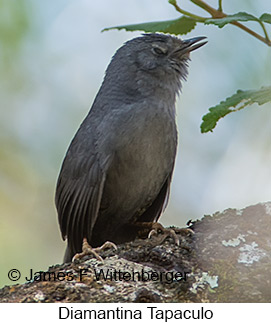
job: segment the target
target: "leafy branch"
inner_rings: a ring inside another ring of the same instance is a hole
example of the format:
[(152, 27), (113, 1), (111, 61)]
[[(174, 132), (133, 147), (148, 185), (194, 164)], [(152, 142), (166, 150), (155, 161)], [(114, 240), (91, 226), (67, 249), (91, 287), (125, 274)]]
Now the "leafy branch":
[(264, 104), (271, 101), (271, 86), (267, 87), (263, 87), (258, 90), (246, 90), (248, 91), (239, 90), (233, 95), (220, 103), (214, 107), (209, 108), (209, 112), (202, 117), (203, 121), (201, 125), (201, 133), (212, 131), (215, 127), (219, 119), (220, 119), (230, 113), (233, 112), (239, 111), (249, 105), (256, 103), (260, 105)]
[[(126, 25), (106, 28), (102, 31), (113, 29), (124, 29), (128, 31), (142, 30), (146, 32), (158, 32), (169, 33), (177, 35), (182, 35), (186, 34), (195, 28), (198, 23), (203, 23), (208, 26), (212, 24), (222, 28), (228, 24), (231, 24), (243, 30), (269, 46), (271, 46), (271, 43), (265, 24), (271, 24), (271, 13), (263, 13), (259, 18), (245, 12), (239, 12), (235, 14), (229, 15), (223, 12), (222, 4), (222, 0), (218, 0), (218, 9), (212, 7), (203, 0), (189, 0), (193, 3), (208, 13), (212, 17), (206, 17), (200, 16), (185, 10), (178, 5), (176, 0), (167, 0), (181, 14), (180, 18), (172, 20)], [(203, 121), (201, 125), (201, 132), (205, 132), (212, 131), (215, 127), (218, 121), (223, 117), (232, 112), (238, 111), (254, 103), (261, 105), (271, 101), (271, 86), (267, 86), (257, 90), (246, 90), (248, 91), (239, 90), (233, 95), (215, 106), (210, 108), (208, 113), (202, 117)], [(240, 22), (248, 22), (253, 21), (259, 23), (263, 31), (264, 36), (257, 33)]]
[[(190, 12), (183, 9), (178, 5), (176, 0), (167, 0), (177, 11), (183, 15), (178, 19), (161, 22), (155, 22), (138, 24), (118, 26), (102, 29), (105, 31), (112, 29), (124, 29), (128, 31), (141, 30), (148, 32), (153, 32), (158, 31), (163, 32), (167, 32), (175, 34), (185, 34), (193, 29), (197, 23), (212, 24), (221, 28), (228, 24), (231, 24), (243, 30), (269, 46), (271, 46), (271, 42), (266, 28), (265, 23), (271, 24), (271, 14), (267, 13), (262, 14), (259, 18), (245, 12), (241, 12), (231, 15), (224, 13), (222, 7), (222, 0), (218, 0), (218, 9), (214, 8), (202, 0), (189, 0), (193, 3), (208, 13), (212, 17), (203, 17)], [(263, 31), (264, 36), (257, 33), (240, 22), (254, 21), (259, 23)], [(177, 26), (177, 32), (175, 23), (180, 23), (180, 26)], [(189, 29), (186, 25), (189, 24)]]
[[(259, 18), (249, 14), (242, 12), (232, 15), (228, 15), (222, 11), (222, 0), (219, 0), (219, 5), (218, 9), (213, 8), (205, 2), (201, 0), (190, 0), (190, 1), (204, 10), (210, 14), (212, 18), (197, 16), (189, 12), (184, 10), (178, 6), (176, 0), (169, 0), (169, 3), (173, 5), (177, 11), (186, 16), (195, 19), (198, 23), (212, 24), (216, 25), (221, 28), (227, 24), (231, 24), (236, 26), (263, 42), (269, 46), (271, 46), (271, 42), (266, 29), (264, 23), (271, 23), (271, 14), (264, 14)], [(259, 23), (263, 30), (264, 37), (260, 35), (254, 31), (240, 23), (239, 21), (255, 21)]]

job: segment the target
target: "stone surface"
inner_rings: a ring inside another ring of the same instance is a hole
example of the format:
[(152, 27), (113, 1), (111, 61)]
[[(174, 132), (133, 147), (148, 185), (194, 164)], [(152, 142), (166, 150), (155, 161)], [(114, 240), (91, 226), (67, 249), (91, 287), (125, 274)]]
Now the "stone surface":
[[(138, 239), (130, 243), (119, 245), (117, 250), (106, 250), (101, 254), (104, 259), (103, 263), (87, 256), (78, 262), (52, 266), (45, 272), (35, 275), (38, 280), (20, 285), (7, 286), (0, 290), (0, 302), (7, 302), (271, 302), (271, 202), (267, 202), (248, 207), (241, 210), (229, 209), (211, 216), (206, 214), (202, 219), (191, 223), (190, 227), (195, 233), (190, 234), (181, 229), (175, 228), (181, 240), (180, 246), (175, 245), (171, 238), (167, 238), (164, 242), (159, 241), (159, 236), (149, 239)], [(98, 277), (102, 270), (109, 275), (107, 280)]]

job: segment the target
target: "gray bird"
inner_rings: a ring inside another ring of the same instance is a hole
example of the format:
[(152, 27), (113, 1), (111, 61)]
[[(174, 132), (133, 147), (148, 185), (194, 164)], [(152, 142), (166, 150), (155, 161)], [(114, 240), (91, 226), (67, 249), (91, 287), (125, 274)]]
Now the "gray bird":
[(181, 87), (181, 80), (185, 80), (188, 72), (189, 53), (207, 43), (201, 41), (206, 37), (198, 37), (186, 40), (164, 34), (150, 33), (130, 40), (117, 50), (106, 71), (103, 82), (88, 114), (80, 126), (69, 147), (62, 165), (57, 183), (55, 200), (62, 237), (68, 241), (64, 262), (70, 261), (75, 254), (82, 251), (82, 244), (84, 237), (93, 248), (99, 246), (108, 240), (117, 244), (132, 240), (136, 237), (138, 229), (136, 223), (157, 222), (167, 203), (176, 154), (177, 134), (175, 119), (175, 98)]

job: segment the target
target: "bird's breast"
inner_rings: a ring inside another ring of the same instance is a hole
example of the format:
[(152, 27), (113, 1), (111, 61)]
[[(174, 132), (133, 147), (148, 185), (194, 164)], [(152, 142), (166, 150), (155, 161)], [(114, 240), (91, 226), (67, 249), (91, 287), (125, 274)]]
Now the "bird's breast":
[(109, 214), (114, 217), (114, 221), (119, 220), (123, 222), (123, 216), (126, 222), (130, 222), (136, 214), (140, 214), (140, 210), (144, 210), (154, 200), (173, 168), (176, 154), (177, 137), (177, 133), (174, 115), (169, 109), (158, 108), (150, 107), (149, 111), (136, 111), (126, 120), (125, 124), (118, 124), (119, 128), (115, 130), (118, 135), (117, 144), (113, 144), (114, 150), (114, 155), (112, 163), (107, 173), (101, 207), (105, 210), (105, 214)]

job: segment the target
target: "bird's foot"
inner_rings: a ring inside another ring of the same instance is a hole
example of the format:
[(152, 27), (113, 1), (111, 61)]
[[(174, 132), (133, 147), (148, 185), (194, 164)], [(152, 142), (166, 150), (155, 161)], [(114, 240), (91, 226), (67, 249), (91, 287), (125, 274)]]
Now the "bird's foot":
[(143, 222), (139, 223), (139, 221), (136, 225), (149, 230), (148, 237), (149, 239), (155, 236), (158, 244), (164, 243), (165, 239), (169, 237), (173, 239), (175, 244), (179, 246), (180, 244), (180, 238), (176, 235), (179, 234), (190, 235), (194, 233), (192, 229), (188, 228), (180, 228), (182, 229), (176, 228), (164, 228), (160, 223), (156, 222)]
[(82, 248), (82, 252), (80, 253), (75, 254), (72, 260), (72, 262), (73, 262), (78, 259), (80, 259), (87, 255), (94, 255), (95, 258), (100, 261), (103, 262), (103, 258), (98, 254), (102, 251), (109, 248), (113, 248), (113, 249), (117, 250), (117, 246), (112, 242), (106, 241), (102, 246), (94, 248), (91, 247), (88, 242), (86, 238), (84, 238), (83, 241)]
[(173, 229), (164, 228), (160, 223), (156, 222), (152, 223), (151, 229), (148, 235), (149, 240), (152, 236), (156, 236), (160, 235), (160, 240), (159, 242), (161, 243), (165, 241), (165, 239), (169, 237), (173, 239), (175, 244), (179, 246), (180, 242), (180, 241), (176, 233)]

